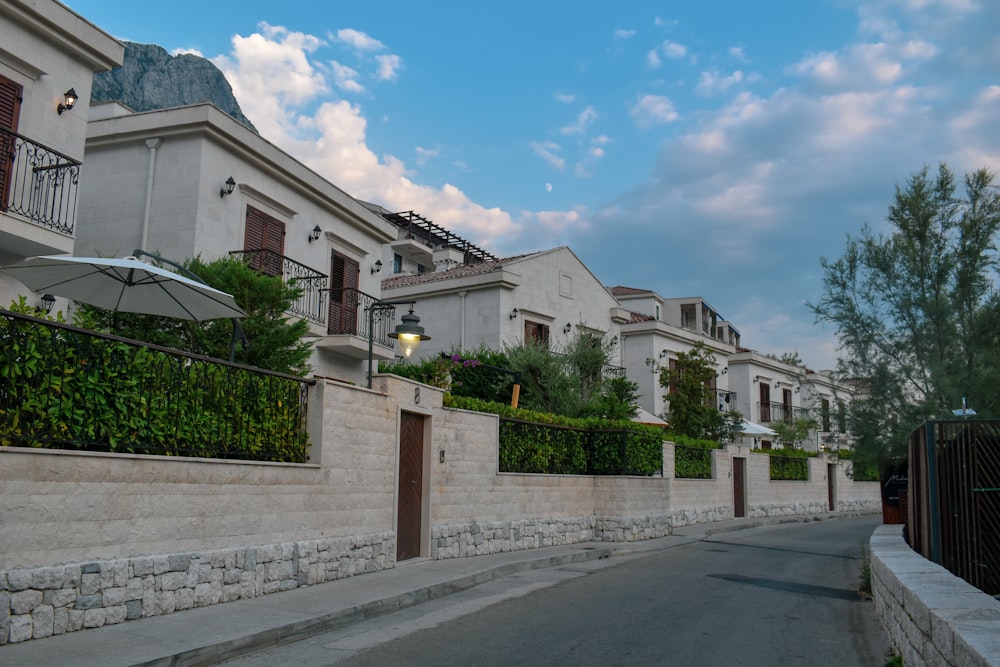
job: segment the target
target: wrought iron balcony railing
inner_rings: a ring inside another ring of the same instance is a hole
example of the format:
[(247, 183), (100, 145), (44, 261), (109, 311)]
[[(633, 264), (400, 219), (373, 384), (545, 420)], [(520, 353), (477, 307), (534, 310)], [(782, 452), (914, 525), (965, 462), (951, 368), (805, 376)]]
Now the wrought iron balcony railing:
[(0, 210), (17, 214), (39, 225), (68, 236), (73, 235), (81, 163), (52, 149), (6, 129), (0, 128)]
[[(367, 340), (369, 336), (369, 310), (378, 299), (354, 288), (330, 289), (329, 294), (330, 309), (329, 307), (328, 335), (354, 335)], [(381, 346), (392, 347), (393, 341), (389, 334), (394, 330), (395, 308), (379, 308), (374, 311), (373, 325), (374, 329), (373, 341)]]
[(232, 251), (231, 255), (242, 257), (250, 267), (267, 275), (280, 276), (284, 283), (294, 285), (302, 290), (301, 295), (290, 306), (287, 312), (319, 324), (325, 324), (327, 315), (327, 289), (328, 277), (321, 272), (267, 249)]
[(760, 421), (763, 423), (776, 422), (783, 422), (790, 423), (798, 419), (810, 419), (810, 413), (809, 409), (784, 404), (779, 402), (758, 402)]

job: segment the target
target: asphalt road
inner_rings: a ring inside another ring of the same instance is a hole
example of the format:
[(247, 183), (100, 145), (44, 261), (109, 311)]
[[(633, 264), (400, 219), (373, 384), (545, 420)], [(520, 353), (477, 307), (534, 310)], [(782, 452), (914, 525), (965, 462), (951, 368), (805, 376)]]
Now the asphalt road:
[(519, 574), (386, 616), (225, 663), (230, 667), (294, 666), (383, 667), (397, 665), (469, 666), (546, 665), (788, 665), (883, 666), (889, 650), (870, 602), (858, 593), (863, 548), (881, 517), (871, 516), (818, 522), (782, 524), (718, 534), (700, 542), (641, 557), (623, 557)]

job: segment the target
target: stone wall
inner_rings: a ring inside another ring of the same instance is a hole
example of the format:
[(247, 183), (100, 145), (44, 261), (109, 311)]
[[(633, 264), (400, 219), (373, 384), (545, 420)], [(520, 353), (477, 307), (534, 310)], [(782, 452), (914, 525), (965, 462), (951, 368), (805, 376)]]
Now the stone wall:
[(353, 538), (335, 538), (243, 548), (140, 557), (0, 572), (0, 636), (11, 643), (35, 639), (198, 607), (244, 599), (392, 567), (395, 560), (395, 533), (383, 533)]
[(871, 585), (875, 609), (891, 646), (908, 667), (936, 666), (975, 667), (1000, 664), (1000, 602), (913, 551), (902, 538), (902, 525), (884, 525), (877, 528), (871, 539), (870, 563)]
[[(732, 458), (738, 454), (751, 457), (751, 512), (826, 511), (827, 481), (769, 482), (766, 457), (735, 448), (713, 452), (713, 480), (672, 479), (673, 444), (664, 443), (665, 476), (632, 478), (498, 473), (497, 416), (443, 408), (441, 391), (392, 376), (375, 376), (374, 391), (328, 380), (310, 390), (310, 462), (295, 465), (0, 447), (0, 644), (40, 637), (253, 596), (395, 566), (396, 483), (400, 416), (403, 411), (425, 416), (422, 556), (448, 558), (592, 541), (630, 542), (670, 535), (674, 527), (733, 518)], [(838, 507), (877, 509), (878, 485), (838, 479)], [(828, 469), (819, 465), (813, 477), (823, 477)]]

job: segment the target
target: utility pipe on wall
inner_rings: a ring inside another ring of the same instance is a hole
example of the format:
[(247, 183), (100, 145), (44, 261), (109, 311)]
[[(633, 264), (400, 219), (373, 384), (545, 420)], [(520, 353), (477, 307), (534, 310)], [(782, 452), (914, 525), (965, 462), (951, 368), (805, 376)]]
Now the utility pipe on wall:
[(460, 329), (460, 341), (459, 350), (466, 350), (465, 339), (465, 312), (467, 291), (463, 291), (457, 292), (461, 300), (460, 307), (460, 316), (461, 320)]
[(153, 138), (145, 140), (146, 145), (149, 149), (149, 163), (147, 173), (147, 178), (141, 240), (139, 248), (146, 250), (147, 248), (148, 235), (151, 215), (152, 196), (154, 184), (156, 156), (157, 149), (162, 143), (162, 138)]

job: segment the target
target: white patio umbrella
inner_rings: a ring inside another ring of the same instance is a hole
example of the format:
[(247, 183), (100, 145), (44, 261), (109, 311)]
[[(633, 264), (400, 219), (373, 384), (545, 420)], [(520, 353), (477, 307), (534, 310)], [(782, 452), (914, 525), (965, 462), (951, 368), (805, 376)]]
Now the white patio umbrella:
[(115, 311), (158, 315), (196, 321), (241, 317), (246, 314), (236, 303), (231, 295), (174, 272), (139, 260), (134, 257), (116, 258), (97, 258), (62, 256), (39, 256), (1, 269), (35, 292), (48, 293)]
[(765, 426), (743, 419), (739, 432), (744, 435), (753, 437), (766, 436), (776, 436), (777, 432)]

